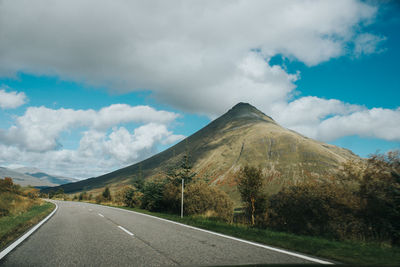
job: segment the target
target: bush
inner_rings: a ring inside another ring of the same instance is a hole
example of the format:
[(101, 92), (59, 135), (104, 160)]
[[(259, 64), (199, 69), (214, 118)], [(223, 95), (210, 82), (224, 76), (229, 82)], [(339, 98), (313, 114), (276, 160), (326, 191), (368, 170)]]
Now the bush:
[(190, 215), (204, 215), (212, 217), (217, 217), (226, 221), (231, 222), (233, 218), (233, 203), (227, 194), (216, 187), (212, 187), (203, 182), (199, 182), (190, 184), (186, 187), (184, 195), (184, 210), (185, 214)]
[(165, 207), (165, 205), (163, 197), (165, 182), (156, 180), (154, 181), (147, 181), (144, 186), (143, 191), (142, 203), (141, 207), (150, 211), (163, 211)]
[(5, 179), (0, 179), (0, 192), (11, 192), (19, 194), (21, 193), (20, 186), (13, 183), (13, 182), (12, 178), (8, 177), (3, 178)]
[(87, 200), (88, 200), (88, 196), (87, 192), (81, 192), (79, 195), (78, 199), (80, 200), (78, 201)]
[(32, 189), (26, 192), (25, 193), (28, 198), (33, 199), (37, 199), (39, 196), (39, 190), (37, 189), (32, 188)]
[(112, 198), (111, 193), (109, 187), (106, 187), (103, 192), (102, 194), (104, 201), (112, 201)]
[(141, 207), (143, 194), (134, 187), (132, 186), (125, 186), (125, 187), (118, 191), (115, 195), (114, 200), (118, 203), (128, 207)]
[(180, 211), (181, 207), (181, 186), (182, 185), (169, 182), (169, 183), (165, 184), (163, 192), (163, 199), (164, 205), (167, 211), (174, 213), (178, 213)]
[(400, 161), (399, 152), (395, 151), (384, 155), (373, 155), (369, 158), (360, 183), (360, 188), (358, 193), (361, 200), (361, 209), (362, 207), (361, 218), (365, 226), (365, 232), (366, 238), (377, 240), (389, 240), (394, 244), (400, 244)]
[(99, 204), (103, 202), (105, 202), (105, 200), (102, 194), (100, 194), (96, 196), (95, 200), (97, 204)]
[(333, 183), (321, 182), (304, 182), (302, 183), (285, 189), (270, 198), (268, 209), (268, 226), (279, 231), (288, 231), (296, 234), (326, 236), (343, 239), (353, 236), (359, 236), (360, 226), (355, 215), (358, 211), (357, 200), (353, 193)]
[(293, 233), (333, 237), (339, 239), (349, 239), (368, 240), (382, 242), (389, 242), (396, 245), (400, 244), (400, 161), (398, 152), (390, 152), (386, 155), (373, 155), (365, 162), (349, 162), (344, 164), (342, 172), (332, 181), (308, 181), (285, 189), (270, 198), (269, 203), (267, 225), (279, 231), (288, 231)]

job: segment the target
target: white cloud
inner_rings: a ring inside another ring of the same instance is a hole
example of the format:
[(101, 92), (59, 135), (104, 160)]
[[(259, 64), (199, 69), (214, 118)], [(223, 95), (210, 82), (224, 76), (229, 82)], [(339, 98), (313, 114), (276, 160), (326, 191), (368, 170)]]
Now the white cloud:
[[(246, 1), (200, 1), (196, 3), (181, 0), (169, 1), (138, 1), (74, 0), (67, 1), (55, 0), (39, 0), (34, 2), (27, 0), (2, 0), (0, 11), (0, 75), (15, 75), (18, 71), (40, 75), (57, 75), (62, 78), (94, 85), (108, 86), (112, 90), (127, 91), (149, 89), (156, 99), (190, 112), (199, 112), (212, 116), (219, 115), (239, 101), (248, 101), (259, 105), (268, 106), (270, 96), (277, 101), (286, 101), (286, 93), (294, 88), (293, 81), (286, 72), (277, 67), (254, 62), (252, 51), (258, 51), (258, 58), (268, 60), (277, 53), (312, 66), (347, 53), (353, 42), (357, 42), (356, 50), (371, 53), (375, 48), (374, 35), (362, 32), (362, 26), (374, 19), (378, 8), (361, 1), (354, 0), (318, 1)], [(275, 68), (281, 73), (273, 73)]]
[(336, 116), (328, 119), (321, 122), (317, 129), (317, 133), (316, 138), (323, 140), (334, 140), (343, 136), (356, 135), (364, 137), (371, 137), (378, 138), (390, 141), (400, 141), (400, 108), (394, 110), (379, 108), (374, 108), (369, 110), (362, 110), (346, 116)]
[(386, 38), (384, 37), (374, 35), (367, 33), (362, 34), (358, 35), (354, 42), (354, 53), (356, 57), (359, 57), (363, 55), (382, 52), (384, 50), (382, 49), (377, 49), (382, 42), (386, 40)]
[(165, 125), (152, 123), (141, 126), (135, 129), (133, 134), (131, 134), (123, 127), (119, 128), (109, 135), (109, 139), (104, 144), (105, 148), (109, 154), (121, 161), (126, 163), (141, 158), (145, 158), (155, 153), (156, 151), (156, 144), (179, 140), (181, 136), (173, 135), (172, 132), (168, 131)]
[(21, 92), (11, 91), (13, 92), (6, 92), (6, 90), (0, 88), (0, 108), (3, 109), (9, 109), (16, 108), (26, 103), (27, 99), (25, 93)]
[(278, 105), (274, 106), (273, 117), (280, 123), (287, 127), (312, 138), (323, 141), (331, 141), (346, 136), (357, 135), (363, 137), (379, 138), (389, 141), (400, 141), (400, 107), (394, 110), (379, 108), (367, 109), (364, 107), (356, 105), (352, 105), (333, 99), (328, 100), (315, 97), (304, 97), (291, 102), (286, 105)]
[(167, 124), (175, 120), (179, 115), (175, 113), (164, 111), (159, 111), (147, 106), (137, 106), (133, 107), (125, 104), (114, 104), (97, 111), (89, 109), (88, 110), (58, 109), (52, 109), (45, 107), (29, 107), (23, 116), (17, 117), (15, 125), (6, 130), (0, 130), (0, 140), (9, 144), (15, 144), (26, 150), (35, 151), (45, 151), (57, 149), (60, 145), (57, 140), (62, 132), (69, 131), (81, 127), (88, 127), (92, 129), (100, 130), (104, 131), (113, 126), (123, 123), (135, 122), (136, 123), (147, 123), (151, 122), (156, 123)]
[[(51, 109), (44, 107), (29, 107), (24, 115), (16, 118), (16, 124), (9, 129), (0, 131), (0, 166), (12, 164), (16, 162), (30, 166), (35, 166), (51, 173), (67, 176), (82, 178), (99, 175), (145, 159), (155, 153), (159, 145), (171, 144), (181, 140), (185, 136), (175, 134), (167, 128), (177, 118), (178, 114), (165, 111), (159, 111), (147, 106), (133, 106), (117, 104), (103, 108), (98, 111), (93, 110)], [(58, 141), (61, 135), (70, 131), (81, 132), (82, 136), (79, 141), (78, 149), (65, 149)], [(132, 125), (132, 123), (139, 124), (131, 133), (122, 125)]]

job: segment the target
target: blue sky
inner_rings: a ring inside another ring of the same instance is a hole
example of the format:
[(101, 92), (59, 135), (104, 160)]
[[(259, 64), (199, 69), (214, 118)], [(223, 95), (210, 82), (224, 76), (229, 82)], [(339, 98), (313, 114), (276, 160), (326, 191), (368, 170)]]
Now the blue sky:
[[(238, 102), (249, 102), (284, 126), (316, 139), (347, 148), (364, 158), (374, 152), (400, 149), (400, 67), (399, 7), (395, 2), (327, 1), (304, 2), (282, 1), (270, 7), (267, 1), (227, 3), (211, 1), (192, 6), (172, 1), (169, 6), (157, 1), (148, 7), (137, 2), (116, 4), (105, 1), (57, 1), (58, 5), (48, 7), (45, 1), (31, 7), (23, 17), (16, 11), (23, 5), (33, 5), (24, 1), (4, 1), (0, 10), (0, 34), (8, 37), (0, 41), (0, 166), (13, 167), (24, 166), (37, 167), (51, 173), (82, 178), (96, 176), (137, 162), (165, 149), (200, 129)], [(75, 14), (77, 8), (83, 12)]]

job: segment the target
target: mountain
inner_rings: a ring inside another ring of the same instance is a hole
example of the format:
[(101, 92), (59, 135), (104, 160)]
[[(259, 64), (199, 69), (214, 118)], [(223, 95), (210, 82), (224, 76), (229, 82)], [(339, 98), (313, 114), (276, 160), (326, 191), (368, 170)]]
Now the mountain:
[(64, 184), (79, 181), (76, 179), (58, 176), (50, 175), (38, 169), (25, 167), (13, 169), (6, 168), (4, 167), (0, 167), (0, 178), (9, 177), (13, 179), (14, 183), (18, 184), (22, 186), (27, 186), (29, 185), (37, 187), (52, 187)]
[(90, 190), (96, 192), (107, 185), (115, 189), (123, 185), (131, 183), (133, 178), (141, 172), (145, 179), (158, 176), (162, 177), (169, 167), (178, 165), (185, 154), (189, 153), (194, 170), (200, 177), (221, 188), (229, 194), (237, 201), (239, 197), (234, 181), (235, 173), (243, 166), (247, 164), (261, 166), (268, 175), (268, 181), (266, 185), (266, 190), (271, 193), (277, 192), (284, 186), (292, 184), (301, 179), (324, 179), (332, 176), (337, 170), (339, 165), (343, 162), (350, 159), (358, 159), (358, 157), (349, 150), (317, 141), (285, 128), (276, 123), (273, 119), (247, 103), (239, 103), (223, 115), (189, 137), (172, 147), (139, 163), (127, 167), (101, 176), (61, 186), (65, 192), (70, 193)]
[(21, 167), (19, 168), (14, 168), (13, 170), (18, 172), (21, 173), (27, 174), (31, 173), (35, 173), (42, 172), (40, 169), (32, 167)]

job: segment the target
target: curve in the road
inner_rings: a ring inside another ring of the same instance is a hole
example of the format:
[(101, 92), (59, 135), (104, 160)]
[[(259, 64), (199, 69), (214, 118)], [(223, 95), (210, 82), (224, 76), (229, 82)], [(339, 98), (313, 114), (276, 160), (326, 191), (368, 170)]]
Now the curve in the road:
[(54, 203), (56, 206), (54, 210), (45, 218), (37, 224), (34, 226), (27, 232), (11, 244), (2, 251), (0, 253), (0, 260), (6, 256), (9, 253), (26, 239), (32, 234), (42, 225), (54, 215), (58, 208), (58, 204)]

